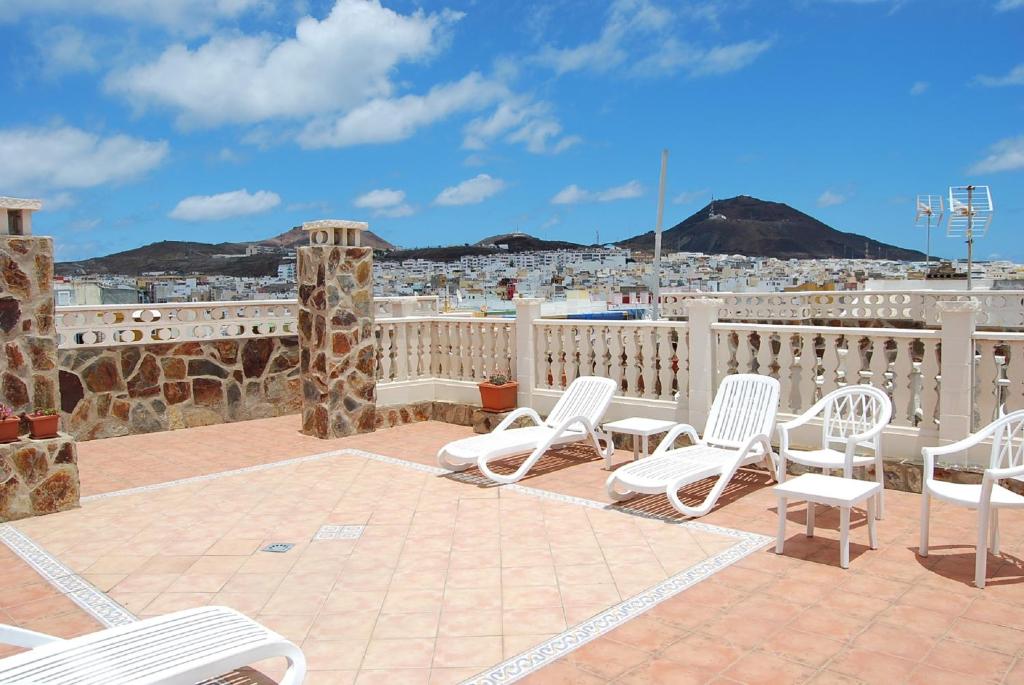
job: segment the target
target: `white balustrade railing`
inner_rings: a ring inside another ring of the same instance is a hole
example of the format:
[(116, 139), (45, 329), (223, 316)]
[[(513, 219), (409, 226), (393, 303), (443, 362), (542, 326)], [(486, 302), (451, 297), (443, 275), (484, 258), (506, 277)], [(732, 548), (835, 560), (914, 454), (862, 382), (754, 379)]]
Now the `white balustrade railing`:
[(133, 345), (289, 335), (296, 335), (297, 305), (295, 301), (281, 300), (256, 301), (88, 306), (57, 307), (55, 313), (58, 347), (65, 349), (105, 346)]
[(376, 317), (432, 316), (440, 312), (440, 298), (436, 296), (404, 296), (400, 297), (373, 297), (374, 312)]
[(782, 325), (720, 324), (712, 325), (715, 340), (716, 384), (725, 375), (733, 373), (757, 373), (777, 378), (781, 383), (780, 412), (799, 415), (828, 392), (849, 384), (871, 384), (885, 391), (893, 402), (893, 425), (933, 429), (939, 424), (940, 360), (940, 332), (931, 330), (817, 327)]
[(713, 296), (724, 301), (719, 313), (719, 319), (738, 321), (774, 321), (785, 322), (823, 320), (854, 323), (867, 320), (904, 321), (934, 327), (941, 326), (941, 316), (936, 304), (941, 301), (956, 301), (974, 298), (982, 304), (977, 317), (977, 326), (993, 328), (1024, 328), (1024, 291), (972, 291), (969, 295), (964, 292), (925, 290), (884, 291), (866, 290), (862, 291), (833, 291), (770, 293), (665, 293), (661, 298), (663, 316), (685, 318), (687, 302), (692, 299)]
[(1001, 414), (1024, 409), (1024, 333), (976, 333), (974, 337), (975, 344), (974, 391), (974, 412), (973, 421), (976, 429), (998, 418)]
[(515, 319), (472, 317), (408, 317), (404, 318), (378, 318), (374, 326), (378, 337), (377, 378), (380, 383), (435, 379), (479, 382), (494, 374), (501, 374), (514, 379), (516, 374), (515, 333)]
[(688, 353), (687, 328), (686, 323), (674, 322), (575, 320), (537, 319), (534, 324), (536, 388), (562, 390), (577, 377), (587, 375), (603, 376), (615, 380), (622, 396), (648, 399), (673, 400), (678, 392), (685, 397), (686, 393)]

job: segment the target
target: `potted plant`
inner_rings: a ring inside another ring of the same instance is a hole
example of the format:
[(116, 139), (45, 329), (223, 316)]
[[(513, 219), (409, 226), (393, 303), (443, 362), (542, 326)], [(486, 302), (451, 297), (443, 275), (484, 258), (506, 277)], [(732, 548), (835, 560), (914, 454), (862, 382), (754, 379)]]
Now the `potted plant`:
[(30, 426), (31, 437), (35, 439), (50, 438), (57, 436), (59, 416), (56, 410), (52, 408), (36, 408), (34, 411), (26, 416)]
[(20, 426), (21, 422), (19, 417), (16, 416), (10, 406), (0, 403), (0, 443), (8, 443), (13, 442), (19, 439)]
[(497, 413), (511, 410), (516, 406), (517, 400), (518, 383), (509, 379), (505, 374), (494, 374), (479, 384), (481, 403), (484, 411)]

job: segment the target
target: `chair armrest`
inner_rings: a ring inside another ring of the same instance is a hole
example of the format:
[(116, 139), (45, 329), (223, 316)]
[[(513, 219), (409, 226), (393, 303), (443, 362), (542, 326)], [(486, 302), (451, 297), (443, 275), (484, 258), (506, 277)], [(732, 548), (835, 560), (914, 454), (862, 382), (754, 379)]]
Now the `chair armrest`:
[(493, 432), (497, 432), (505, 430), (515, 421), (524, 416), (528, 417), (534, 421), (535, 425), (540, 425), (543, 423), (540, 417), (536, 411), (529, 407), (521, 407), (514, 410), (496, 426)]
[(569, 417), (555, 427), (555, 432), (552, 439), (559, 437), (564, 433), (572, 426), (576, 424), (582, 424), (585, 430), (590, 432), (594, 432), (594, 426), (588, 417), (583, 415), (579, 415), (577, 416)]
[(997, 469), (985, 469), (983, 479), (988, 480), (995, 481), (1024, 475), (1024, 465), (1021, 466)]
[(673, 448), (673, 444), (678, 437), (685, 433), (691, 440), (694, 444), (698, 444), (700, 441), (699, 435), (694, 427), (688, 424), (677, 424), (670, 429), (654, 451), (650, 456), (657, 456), (666, 452)]
[(807, 423), (822, 412), (826, 403), (824, 398), (817, 402), (804, 412), (790, 421), (777, 425), (781, 435), (782, 431), (789, 431)]
[(5, 644), (18, 647), (29, 648), (35, 648), (53, 642), (63, 641), (62, 639), (54, 636), (34, 631), (12, 626), (0, 624), (0, 644)]

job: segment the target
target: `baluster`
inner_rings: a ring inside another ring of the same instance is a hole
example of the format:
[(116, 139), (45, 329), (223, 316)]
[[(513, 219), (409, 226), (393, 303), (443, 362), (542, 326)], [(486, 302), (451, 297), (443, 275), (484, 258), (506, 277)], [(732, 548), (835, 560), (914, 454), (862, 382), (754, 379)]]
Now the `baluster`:
[[(921, 381), (913, 363), (913, 357), (915, 340), (897, 337), (894, 340), (895, 357), (892, 366), (890, 390), (893, 406), (893, 423), (899, 425), (916, 425), (920, 409), (920, 389)], [(874, 358), (871, 366), (874, 370)], [(882, 344), (882, 340), (875, 343)]]
[(565, 369), (564, 350), (565, 326), (559, 325), (551, 326), (552, 344), (551, 348), (552, 354), (552, 361), (553, 387), (561, 389), (565, 387)]
[(839, 335), (831, 334), (823, 334), (824, 348), (820, 361), (821, 367), (820, 393), (823, 397), (838, 387), (839, 370), (841, 362), (839, 350)]
[(392, 374), (393, 362), (392, 356), (393, 354), (394, 336), (393, 325), (388, 323), (382, 325), (381, 330), (381, 376), (382, 382), (389, 382), (393, 380)]
[(777, 375), (772, 369), (771, 333), (765, 329), (757, 330), (758, 344), (756, 350), (752, 349), (754, 356), (752, 366), (756, 366), (756, 373), (763, 375), (772, 376), (777, 378)]
[(594, 330), (594, 374), (598, 376), (610, 378), (608, 353), (609, 347), (609, 336), (611, 335), (608, 325), (596, 324)]
[(451, 358), (452, 378), (459, 380), (468, 380), (469, 374), (469, 360), (467, 356), (467, 350), (465, 342), (466, 324), (461, 321), (452, 321), (450, 330), (451, 338)]
[(616, 394), (621, 394), (623, 391), (623, 386), (624, 368), (622, 359), (624, 347), (623, 336), (624, 328), (621, 326), (609, 326), (610, 340), (609, 357), (609, 377), (616, 381)]
[(635, 327), (623, 328), (624, 338), (625, 372), (626, 384), (626, 395), (634, 397), (640, 396), (638, 385), (639, 369), (637, 332)]
[(434, 334), (432, 322), (424, 320), (419, 323), (421, 346), (421, 377), (428, 378), (433, 378), (436, 374), (433, 362), (435, 356), (434, 349)]
[(1006, 342), (1008, 356), (1006, 367), (1006, 374), (1005, 411), (1009, 413), (1024, 408), (1022, 401), (1022, 389), (1024, 389), (1024, 341)]
[(651, 398), (655, 397), (656, 362), (655, 347), (652, 335), (654, 328), (646, 326), (641, 326), (636, 329), (637, 339), (637, 361), (638, 377), (636, 391), (638, 397)]
[(844, 385), (855, 385), (860, 383), (860, 373), (862, 368), (861, 347), (861, 336), (845, 335), (845, 350), (840, 352), (840, 366), (842, 373), (842, 380)]
[(779, 348), (776, 360), (778, 366), (777, 377), (780, 382), (780, 410), (784, 413), (799, 413), (799, 398), (797, 385), (799, 380), (798, 368), (796, 364), (796, 355), (793, 349), (794, 335), (788, 331), (784, 331), (779, 334)]
[(736, 372), (741, 374), (753, 372), (753, 363), (754, 357), (753, 344), (751, 338), (751, 331), (742, 329), (737, 331), (736, 350), (735, 356), (736, 360)]
[(682, 326), (674, 327), (672, 336), (675, 340), (675, 351), (672, 357), (672, 373), (675, 380), (675, 390), (682, 399), (688, 396), (689, 380), (689, 351), (688, 326)]
[(443, 320), (435, 323), (435, 329), (437, 332), (437, 351), (438, 359), (437, 363), (438, 375), (441, 378), (448, 379), (452, 378), (451, 373), (451, 362), (450, 335), (449, 330), (451, 323)]
[[(892, 397), (896, 395), (895, 386), (901, 384), (905, 384), (907, 377), (897, 374), (890, 379), (888, 375), (889, 367), (889, 343), (891, 339), (877, 336), (869, 338), (870, 349), (865, 356), (870, 356), (867, 364), (868, 372), (868, 383), (886, 392)], [(901, 339), (897, 338), (894, 343), (895, 361), (898, 365), (905, 353), (900, 347)], [(899, 414), (900, 409), (896, 409), (894, 413)]]
[(672, 329), (666, 326), (660, 326), (656, 329), (657, 353), (657, 371), (660, 390), (657, 397), (663, 400), (673, 400), (673, 367)]
[(577, 340), (578, 328), (574, 325), (563, 327), (563, 353), (565, 365), (565, 382), (566, 388), (579, 375), (578, 370), (578, 362), (577, 358), (578, 348)]
[(936, 338), (925, 338), (921, 340), (923, 346), (922, 359), (920, 364), (921, 386), (922, 427), (934, 431), (940, 419), (940, 408), (939, 404), (941, 380), (940, 372), (941, 342)]
[(974, 420), (978, 426), (990, 423), (998, 416), (999, 398), (997, 380), (1000, 374), (996, 342), (992, 340), (976, 340), (975, 375), (976, 380), (975, 385)]
[(550, 388), (552, 384), (550, 380), (552, 374), (550, 338), (550, 330), (549, 326), (538, 324), (534, 324), (535, 357), (536, 361), (535, 366), (535, 383), (536, 387), (545, 389)]
[(486, 377), (486, 371), (484, 355), (484, 345), (483, 326), (474, 320), (470, 325), (471, 354), (473, 362), (472, 369), (472, 379), (476, 381), (483, 381)]
[(714, 371), (715, 387), (717, 388), (720, 383), (725, 376), (735, 373), (735, 351), (732, 344), (732, 339), (733, 331), (725, 329), (716, 329), (712, 327), (712, 335), (715, 339), (715, 367)]

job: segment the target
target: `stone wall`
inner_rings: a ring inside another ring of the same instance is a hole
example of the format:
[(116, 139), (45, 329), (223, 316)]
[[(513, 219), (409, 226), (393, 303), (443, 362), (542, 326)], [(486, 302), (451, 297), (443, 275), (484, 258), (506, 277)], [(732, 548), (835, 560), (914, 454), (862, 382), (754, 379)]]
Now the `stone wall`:
[(55, 407), (57, 403), (57, 355), (54, 321), (54, 302), (51, 290), (53, 274), (53, 243), (51, 238), (1, 236), (0, 241), (0, 347), (0, 400), (12, 407), (17, 414), (37, 408)]
[(55, 438), (40, 440), (24, 438), (9, 444), (0, 444), (0, 522), (57, 512), (76, 507), (79, 503), (79, 480), (75, 442), (68, 435), (62, 434)]
[(59, 352), (59, 378), (63, 429), (80, 440), (159, 431), (297, 413), (301, 407), (298, 342), (296, 336), (282, 336), (167, 344), (65, 349)]

